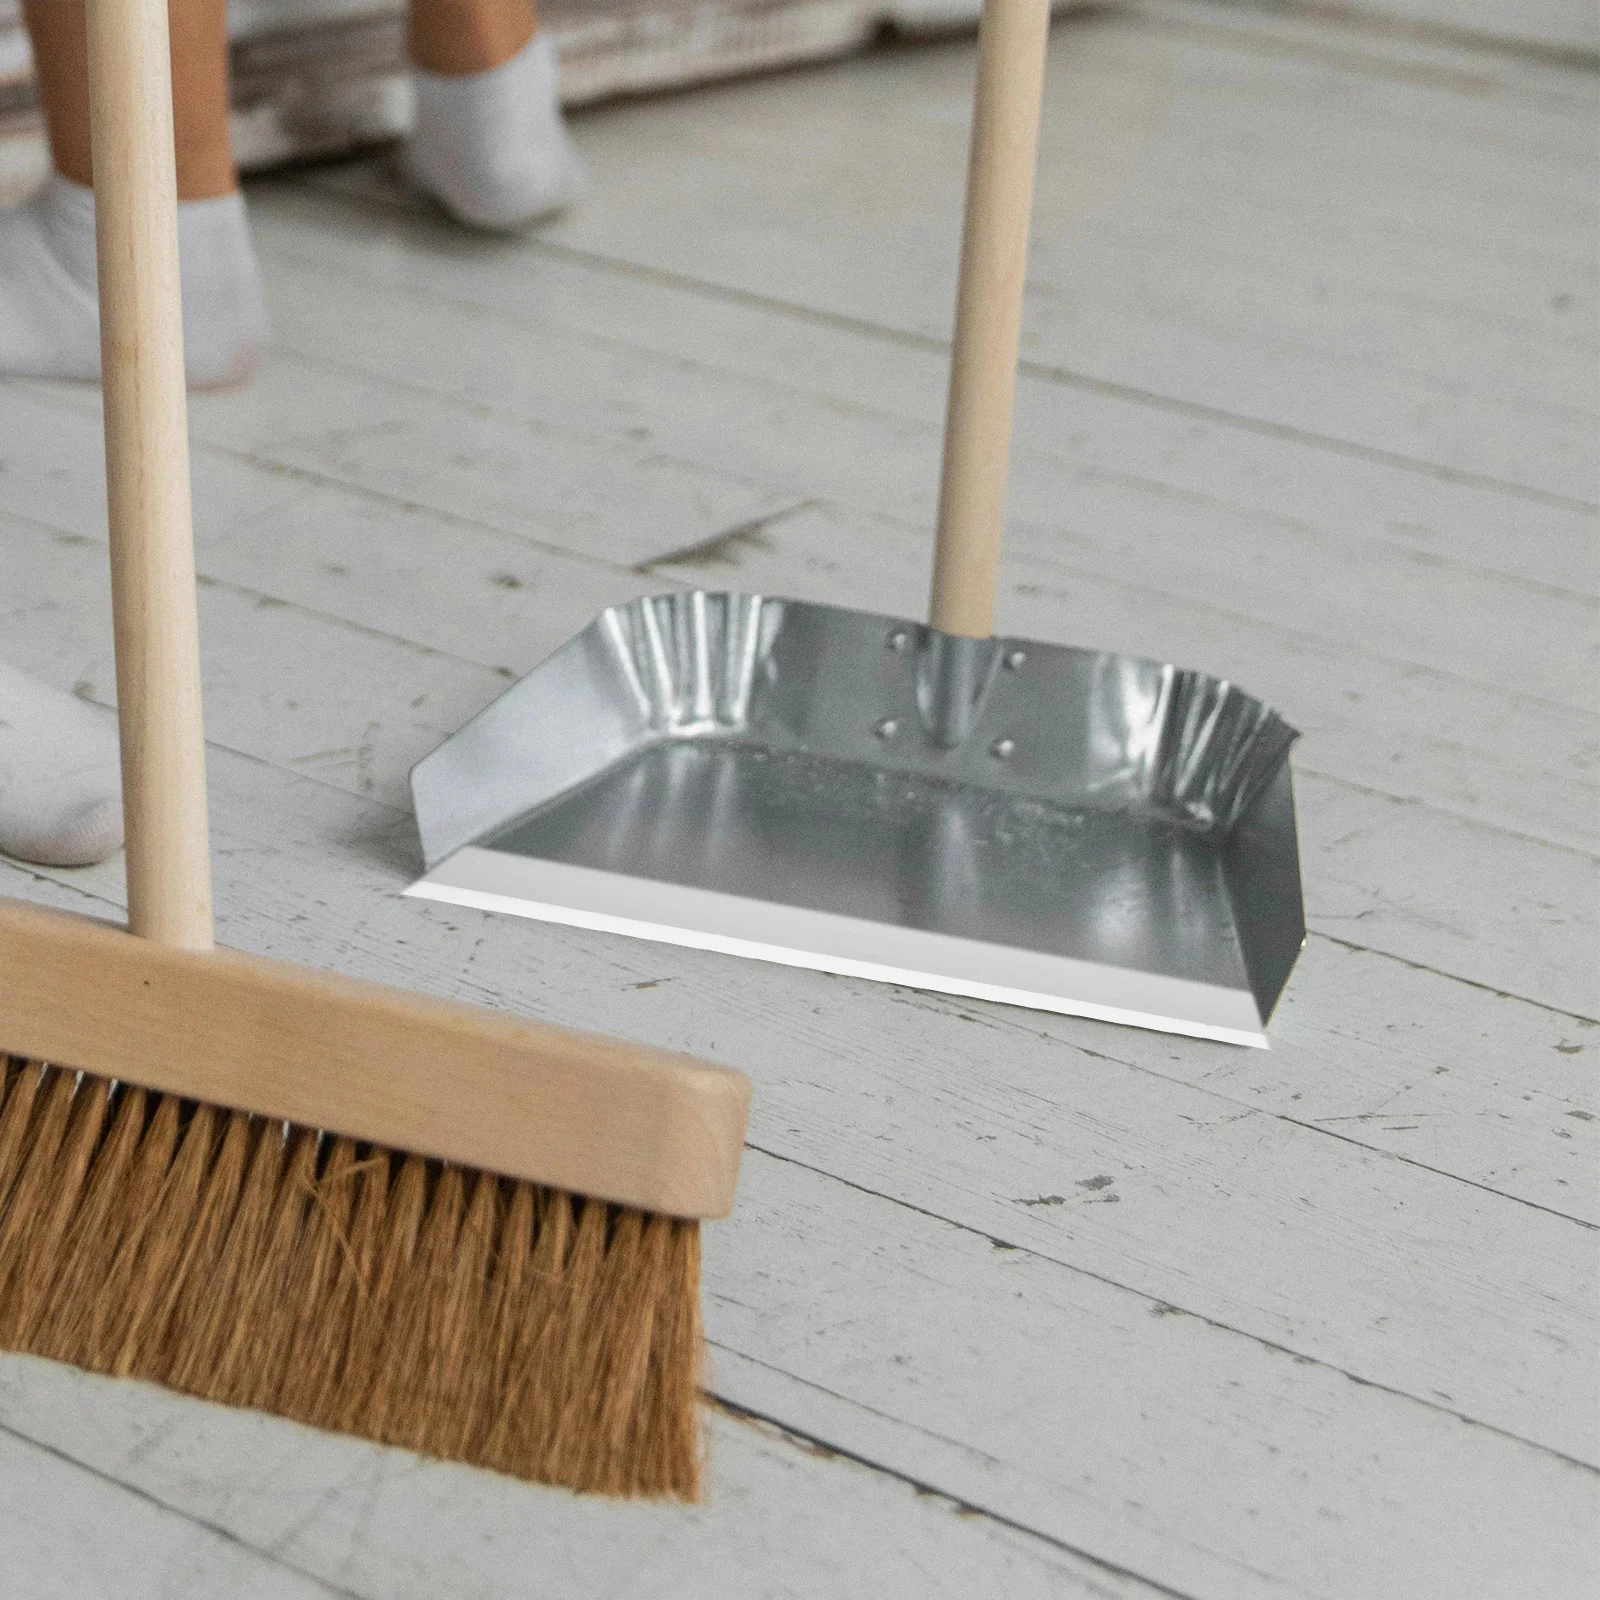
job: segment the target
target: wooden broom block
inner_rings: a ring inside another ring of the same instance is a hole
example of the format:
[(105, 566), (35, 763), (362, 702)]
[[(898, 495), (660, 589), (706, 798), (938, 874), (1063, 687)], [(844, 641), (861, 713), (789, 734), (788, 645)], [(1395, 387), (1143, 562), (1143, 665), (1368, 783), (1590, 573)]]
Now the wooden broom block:
[(37, 1060), (672, 1216), (715, 1219), (731, 1210), (750, 1096), (743, 1074), (690, 1057), (223, 950), (195, 951), (163, 946), (100, 922), (0, 897), (0, 1052)]

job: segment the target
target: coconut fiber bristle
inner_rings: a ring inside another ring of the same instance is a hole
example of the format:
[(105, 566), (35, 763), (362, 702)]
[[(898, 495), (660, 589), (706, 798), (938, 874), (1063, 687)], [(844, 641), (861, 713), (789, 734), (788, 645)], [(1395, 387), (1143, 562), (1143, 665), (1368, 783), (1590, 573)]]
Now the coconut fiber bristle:
[(580, 1491), (695, 1499), (700, 1476), (698, 1226), (38, 1064), (0, 1057), (0, 1346), (116, 1374)]

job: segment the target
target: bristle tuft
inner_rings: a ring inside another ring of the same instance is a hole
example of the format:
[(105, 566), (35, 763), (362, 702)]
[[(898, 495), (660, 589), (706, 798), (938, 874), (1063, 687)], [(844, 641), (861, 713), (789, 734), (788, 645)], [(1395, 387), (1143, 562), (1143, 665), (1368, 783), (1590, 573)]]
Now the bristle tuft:
[(149, 1379), (179, 1390), (582, 1491), (696, 1499), (701, 1473), (699, 1226), (110, 1083), (106, 1079), (0, 1056), (0, 1345), (101, 1371)]

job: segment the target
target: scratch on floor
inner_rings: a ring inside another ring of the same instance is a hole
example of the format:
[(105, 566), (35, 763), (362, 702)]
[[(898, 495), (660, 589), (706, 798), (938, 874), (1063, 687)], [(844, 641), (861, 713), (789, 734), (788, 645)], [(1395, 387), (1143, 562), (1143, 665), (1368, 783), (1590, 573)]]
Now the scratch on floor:
[(738, 566), (745, 550), (768, 551), (772, 548), (767, 533), (775, 524), (815, 505), (808, 498), (743, 521), (708, 538), (646, 560), (631, 569), (636, 576), (653, 576), (661, 568), (669, 566)]

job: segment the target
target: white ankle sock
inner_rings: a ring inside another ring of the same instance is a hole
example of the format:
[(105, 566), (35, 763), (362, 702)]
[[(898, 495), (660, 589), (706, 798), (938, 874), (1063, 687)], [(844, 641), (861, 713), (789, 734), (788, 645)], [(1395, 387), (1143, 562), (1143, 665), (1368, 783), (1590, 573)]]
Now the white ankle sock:
[[(100, 368), (93, 191), (56, 174), (26, 203), (0, 212), (0, 374), (60, 378), (96, 379)], [(192, 387), (213, 387), (241, 381), (250, 374), (266, 330), (264, 300), (241, 193), (180, 203), (178, 209), (179, 256), (182, 285), (186, 371)]]
[(36, 863), (61, 866), (84, 865), (103, 860), (121, 846), (123, 833), (117, 732), (110, 714), (0, 663), (0, 852)]
[(547, 38), (540, 33), (509, 62), (480, 73), (450, 77), (415, 68), (416, 119), (404, 160), (410, 178), (462, 221), (488, 230), (512, 230), (563, 207), (575, 197), (581, 184), (581, 166), (565, 130), (560, 110), (556, 56)]

